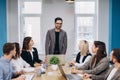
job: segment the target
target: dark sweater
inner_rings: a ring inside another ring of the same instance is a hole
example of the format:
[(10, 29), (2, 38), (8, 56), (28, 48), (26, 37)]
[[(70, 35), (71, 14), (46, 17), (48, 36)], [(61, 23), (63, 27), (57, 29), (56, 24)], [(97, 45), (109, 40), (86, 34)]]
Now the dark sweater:
[[(80, 60), (81, 54), (79, 53), (81, 52), (79, 52), (76, 57), (76, 62), (79, 63), (81, 62), (79, 62)], [(85, 56), (84, 56), (82, 61), (83, 63), (88, 56), (92, 56), (91, 53), (89, 53)]]

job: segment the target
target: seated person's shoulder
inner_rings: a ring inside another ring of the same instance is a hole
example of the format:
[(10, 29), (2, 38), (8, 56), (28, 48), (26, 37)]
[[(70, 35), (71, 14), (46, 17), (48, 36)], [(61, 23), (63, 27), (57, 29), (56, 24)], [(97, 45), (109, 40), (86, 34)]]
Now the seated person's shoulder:
[(90, 53), (88, 53), (87, 56), (92, 56), (92, 54)]
[(36, 53), (37, 49), (38, 48), (33, 47), (33, 51), (35, 51)]

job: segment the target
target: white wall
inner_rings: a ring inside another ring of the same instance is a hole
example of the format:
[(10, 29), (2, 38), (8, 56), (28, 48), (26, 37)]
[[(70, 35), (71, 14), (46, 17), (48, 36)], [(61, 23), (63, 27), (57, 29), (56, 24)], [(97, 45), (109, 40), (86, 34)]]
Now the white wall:
[(69, 60), (72, 55), (74, 51), (73, 52), (74, 48), (74, 38), (75, 40), (74, 36), (74, 32), (75, 34), (74, 29), (74, 4), (70, 4), (65, 2), (65, 0), (43, 0), (42, 16), (41, 22), (42, 30), (41, 28), (43, 37), (42, 39), (43, 43), (43, 50), (45, 50), (45, 37), (48, 29), (54, 28), (54, 19), (57, 17), (61, 17), (63, 20), (63, 24), (62, 29), (63, 29), (67, 32), (68, 40), (68, 46), (66, 55), (66, 59)]
[(99, 0), (99, 10), (98, 17), (99, 15), (98, 19), (99, 18), (98, 22), (99, 20), (98, 24), (98, 28), (99, 26), (98, 31), (98, 37), (99, 35), (98, 40), (104, 41), (106, 43), (107, 53), (109, 49), (109, 45), (108, 47), (109, 43), (109, 33), (108, 35), (109, 31), (109, 0)]
[(7, 0), (7, 41), (10, 42), (15, 42), (19, 41), (18, 30), (18, 1), (16, 0)]
[[(43, 0), (42, 10), (41, 21), (41, 34), (39, 35), (43, 36), (40, 38), (42, 38), (41, 42), (43, 43), (42, 46), (42, 50), (43, 50), (40, 55), (41, 60), (42, 59), (44, 58), (45, 50), (45, 41), (46, 33), (48, 29), (54, 28), (54, 19), (59, 16), (59, 17), (63, 18), (63, 24), (62, 28), (67, 32), (68, 38), (68, 46), (66, 56), (66, 60), (68, 61), (72, 59), (74, 51), (75, 32), (74, 29), (75, 28), (74, 23), (74, 4), (69, 4), (64, 1), (66, 0)], [(98, 15), (99, 17), (99, 21), (98, 19), (99, 23), (98, 25), (99, 27), (98, 32), (99, 38), (98, 36), (98, 40), (102, 40), (103, 41), (107, 44), (107, 48), (108, 48), (108, 44), (109, 40), (108, 42), (109, 35), (108, 37), (109, 25), (109, 0), (99, 0), (99, 11)], [(7, 0), (8, 4), (7, 15), (8, 15), (7, 18), (8, 23), (7, 24), (8, 28), (7, 26), (8, 32), (8, 41), (19, 41), (18, 38), (19, 40), (18, 31), (18, 9), (17, 11), (18, 1), (16, 0)]]

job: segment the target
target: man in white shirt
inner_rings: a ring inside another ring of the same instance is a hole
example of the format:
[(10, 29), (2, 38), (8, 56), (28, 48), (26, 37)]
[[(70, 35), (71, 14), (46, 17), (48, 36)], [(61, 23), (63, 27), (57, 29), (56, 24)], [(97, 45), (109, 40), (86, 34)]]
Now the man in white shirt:
[(110, 57), (110, 61), (113, 65), (109, 70), (105, 76), (105, 79), (103, 80), (120, 80), (120, 49), (113, 49), (111, 52)]

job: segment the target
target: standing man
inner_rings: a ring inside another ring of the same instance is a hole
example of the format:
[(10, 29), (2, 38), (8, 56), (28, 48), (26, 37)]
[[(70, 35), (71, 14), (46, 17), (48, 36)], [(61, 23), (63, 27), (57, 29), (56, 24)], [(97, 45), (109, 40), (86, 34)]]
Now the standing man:
[(48, 30), (46, 37), (45, 50), (46, 54), (50, 55), (51, 54), (66, 54), (67, 44), (67, 36), (66, 32), (62, 29), (61, 29), (63, 21), (62, 18), (58, 17), (56, 18), (55, 19), (55, 28), (54, 28), (50, 30)]
[[(14, 72), (12, 66), (10, 62), (13, 57), (14, 55), (15, 57), (16, 51), (15, 44), (13, 43), (5, 43), (3, 47), (3, 55), (0, 59), (0, 80), (11, 80), (11, 79), (13, 77), (13, 73), (15, 75), (23, 74), (23, 71), (18, 72)], [(19, 77), (12, 79), (13, 80), (25, 80), (25, 76), (19, 76)]]

